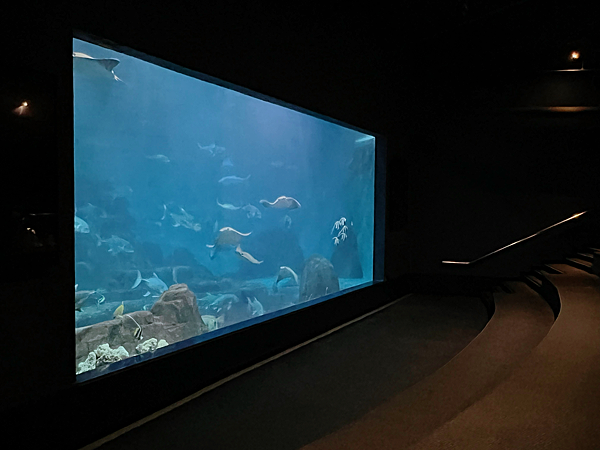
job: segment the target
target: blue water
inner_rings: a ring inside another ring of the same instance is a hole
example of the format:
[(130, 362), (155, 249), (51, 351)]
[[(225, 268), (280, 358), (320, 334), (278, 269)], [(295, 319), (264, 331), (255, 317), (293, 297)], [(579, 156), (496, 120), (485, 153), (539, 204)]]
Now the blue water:
[[(337, 246), (351, 245), (339, 234), (344, 225), (353, 236), (363, 276), (339, 279), (342, 289), (373, 280), (374, 155), (375, 139), (366, 134), (270, 103), (74, 38), (73, 50), (97, 59), (114, 58), (119, 60), (112, 72), (96, 61), (74, 58), (75, 215), (89, 227), (89, 232), (75, 231), (76, 281), (79, 289), (100, 290), (104, 297), (104, 305), (86, 305), (76, 315), (76, 320), (90, 310), (126, 300), (142, 299), (146, 289), (130, 290), (138, 269), (146, 279), (156, 272), (167, 275), (174, 265), (202, 267), (202, 274), (216, 282), (215, 293), (224, 294), (231, 283), (220, 286), (219, 279), (233, 280), (235, 288), (250, 281), (270, 289), (282, 264), (293, 268), (300, 277), (304, 260), (315, 253), (330, 260)], [(241, 239), (241, 248), (263, 264), (254, 264), (237, 256), (233, 248), (225, 248), (212, 258), (210, 248), (223, 226), (251, 235)], [(280, 196), (293, 197), (302, 207), (290, 210), (265, 208), (259, 200), (273, 202)], [(226, 210), (216, 202), (239, 208), (252, 204), (261, 214), (252, 218), (245, 209)], [(234, 184), (218, 183), (225, 177), (237, 177)], [(174, 281), (158, 275), (168, 285)]]

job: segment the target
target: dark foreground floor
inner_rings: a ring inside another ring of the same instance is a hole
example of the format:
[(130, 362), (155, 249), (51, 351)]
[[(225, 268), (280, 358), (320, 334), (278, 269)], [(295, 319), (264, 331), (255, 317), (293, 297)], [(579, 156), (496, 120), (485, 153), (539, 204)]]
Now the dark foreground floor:
[[(261, 450), (293, 450), (313, 442), (354, 421), (442, 367), (471, 342), (486, 325), (488, 318), (486, 310), (479, 299), (471, 297), (444, 297), (410, 295), (381, 311), (241, 376), (197, 398), (102, 445), (101, 449), (189, 449), (193, 448)], [(193, 370), (202, 371), (202, 365)], [(123, 398), (123, 408), (128, 404)], [(157, 384), (156, 389), (165, 388)]]

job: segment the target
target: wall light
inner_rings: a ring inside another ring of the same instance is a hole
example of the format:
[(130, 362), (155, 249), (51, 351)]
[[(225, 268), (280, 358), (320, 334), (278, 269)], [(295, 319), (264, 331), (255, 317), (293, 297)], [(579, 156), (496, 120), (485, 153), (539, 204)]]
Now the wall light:
[[(570, 54), (569, 58), (571, 61), (575, 61), (580, 59), (581, 57), (581, 55), (579, 51), (572, 51)], [(582, 61), (582, 65), (581, 69), (583, 70), (583, 59)]]
[(29, 104), (27, 101), (23, 101), (17, 108), (13, 109), (13, 113), (20, 116), (28, 116), (32, 113), (29, 110)]

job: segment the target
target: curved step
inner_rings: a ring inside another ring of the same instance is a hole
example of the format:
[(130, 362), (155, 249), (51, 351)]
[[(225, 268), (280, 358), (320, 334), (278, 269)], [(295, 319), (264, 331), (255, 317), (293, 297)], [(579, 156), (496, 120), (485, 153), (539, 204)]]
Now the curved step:
[(495, 293), (496, 311), (486, 327), (463, 351), (432, 375), (392, 398), (349, 425), (304, 447), (305, 450), (316, 450), (384, 448), (400, 449), (405, 448), (423, 438), (483, 397), (506, 378), (518, 364), (526, 358), (550, 330), (554, 321), (553, 312), (545, 301), (522, 282), (511, 282), (510, 287), (514, 293)]
[(566, 264), (553, 264), (564, 275), (547, 275), (551, 282), (557, 287), (561, 300), (561, 312), (548, 334), (513, 374), (483, 399), (415, 445), (410, 449), (445, 449), (449, 448), (472, 449), (521, 449), (542, 448), (597, 449), (600, 441), (600, 428), (597, 421), (600, 416), (600, 315), (600, 280), (596, 277)]

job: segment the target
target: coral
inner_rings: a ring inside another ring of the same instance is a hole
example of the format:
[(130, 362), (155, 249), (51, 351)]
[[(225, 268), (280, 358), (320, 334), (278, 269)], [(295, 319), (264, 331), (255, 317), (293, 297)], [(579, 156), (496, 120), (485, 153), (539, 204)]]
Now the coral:
[(137, 352), (141, 354), (149, 351), (153, 351), (159, 348), (167, 346), (168, 344), (166, 340), (162, 339), (158, 342), (156, 338), (151, 338), (136, 346)]
[(113, 349), (107, 344), (102, 344), (95, 350), (96, 358), (96, 365), (104, 364), (109, 363), (116, 362), (129, 357), (129, 354), (123, 346)]
[(97, 349), (89, 353), (85, 361), (78, 364), (78, 369), (76, 375), (94, 369), (100, 365), (119, 361), (129, 357), (129, 354), (123, 346), (113, 349), (107, 344), (101, 344)]
[(75, 374), (79, 374), (96, 368), (96, 356), (95, 352), (90, 352), (87, 357), (86, 360), (78, 364), (78, 368)]
[(346, 241), (348, 228), (345, 224), (347, 220), (345, 217), (341, 217), (338, 221), (335, 222), (330, 233), (334, 233), (335, 230), (339, 230), (337, 235), (332, 238), (336, 246), (340, 244), (340, 241)]

